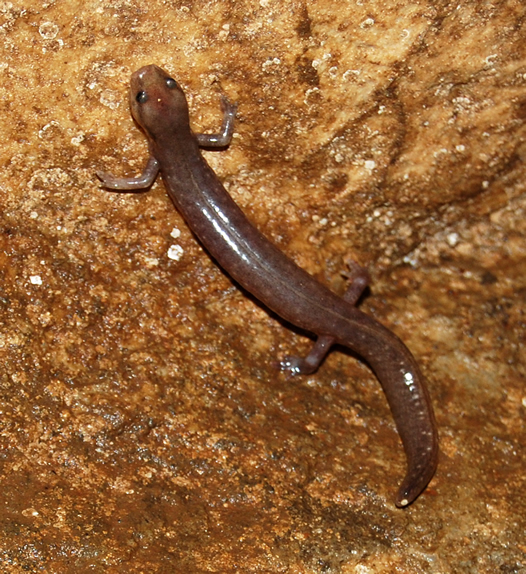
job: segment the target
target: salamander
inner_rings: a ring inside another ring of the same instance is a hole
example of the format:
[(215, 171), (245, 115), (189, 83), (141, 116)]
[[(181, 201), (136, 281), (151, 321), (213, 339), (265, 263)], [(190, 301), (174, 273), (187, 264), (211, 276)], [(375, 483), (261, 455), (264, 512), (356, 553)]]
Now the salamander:
[(313, 349), (305, 359), (287, 358), (282, 364), (295, 373), (313, 373), (334, 343), (344, 345), (365, 359), (376, 375), (386, 396), (406, 454), (407, 470), (395, 499), (397, 507), (405, 507), (412, 503), (425, 488), (435, 472), (438, 460), (438, 433), (433, 410), (425, 380), (412, 354), (396, 335), (373, 318), (358, 310), (355, 305), (367, 283), (367, 274), (356, 263), (352, 268), (353, 281), (344, 297), (338, 296), (297, 265), (256, 228), (232, 199), (201, 153), (200, 148), (225, 148), (231, 141), (237, 106), (222, 97), (223, 123), (219, 134), (195, 134), (190, 127), (189, 109), (185, 95), (178, 83), (159, 67), (149, 64), (135, 72), (131, 78), (129, 97), (132, 115), (148, 137), (150, 157), (142, 174), (135, 178), (120, 178), (101, 172), (97, 173), (105, 188), (115, 190), (138, 191), (150, 187), (160, 171), (170, 198), (189, 226), (215, 261), (238, 283), (271, 310), (292, 324), (318, 336)]

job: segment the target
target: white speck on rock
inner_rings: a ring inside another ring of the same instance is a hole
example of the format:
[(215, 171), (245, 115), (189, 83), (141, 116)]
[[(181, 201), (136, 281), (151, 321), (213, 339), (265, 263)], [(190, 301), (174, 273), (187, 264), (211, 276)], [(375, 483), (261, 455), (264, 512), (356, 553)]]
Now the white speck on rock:
[(51, 40), (55, 39), (59, 32), (59, 27), (55, 24), (51, 22), (43, 22), (39, 27), (39, 32), (42, 38), (47, 40)]
[(167, 254), (169, 259), (171, 259), (175, 261), (179, 261), (181, 258), (184, 252), (183, 248), (179, 245), (175, 244), (169, 247)]
[(459, 237), (458, 233), (453, 232), (448, 234), (446, 238), (447, 242), (451, 247), (455, 247), (458, 243), (459, 241)]

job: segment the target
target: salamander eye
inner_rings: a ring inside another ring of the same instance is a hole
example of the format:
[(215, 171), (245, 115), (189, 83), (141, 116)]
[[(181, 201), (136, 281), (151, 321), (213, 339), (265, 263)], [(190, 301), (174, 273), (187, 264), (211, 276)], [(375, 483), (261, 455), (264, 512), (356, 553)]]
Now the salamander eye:
[(176, 81), (172, 78), (171, 79), (170, 77), (165, 79), (166, 84), (169, 89), (173, 89), (177, 87), (177, 85)]
[(144, 102), (148, 101), (148, 94), (144, 91), (139, 91), (136, 96), (136, 101), (141, 104), (146, 103)]

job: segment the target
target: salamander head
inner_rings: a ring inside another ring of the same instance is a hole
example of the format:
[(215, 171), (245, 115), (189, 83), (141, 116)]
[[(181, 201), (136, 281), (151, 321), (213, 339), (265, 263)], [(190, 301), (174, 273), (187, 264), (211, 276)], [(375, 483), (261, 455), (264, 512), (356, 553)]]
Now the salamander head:
[(131, 77), (129, 94), (131, 111), (134, 118), (150, 138), (154, 140), (163, 135), (176, 132), (180, 130), (186, 132), (189, 128), (189, 118), (188, 105), (183, 91), (177, 82), (158, 66), (148, 65), (137, 70)]

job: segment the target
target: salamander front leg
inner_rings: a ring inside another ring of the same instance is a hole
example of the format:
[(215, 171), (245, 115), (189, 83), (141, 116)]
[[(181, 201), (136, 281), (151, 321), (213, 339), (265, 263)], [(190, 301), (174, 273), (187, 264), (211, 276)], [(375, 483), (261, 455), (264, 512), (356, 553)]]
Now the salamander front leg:
[(141, 175), (135, 178), (119, 178), (104, 172), (97, 172), (96, 175), (101, 181), (104, 187), (109, 189), (134, 192), (135, 191), (141, 191), (151, 186), (159, 172), (159, 162), (151, 155)]
[(226, 148), (231, 142), (234, 130), (234, 121), (238, 104), (231, 103), (225, 96), (221, 96), (221, 105), (224, 115), (220, 133), (212, 134), (196, 134), (198, 145), (205, 148)]
[[(328, 353), (335, 340), (332, 336), (321, 335), (317, 340), (310, 352), (305, 357), (287, 356), (280, 363), (280, 369), (289, 371), (292, 374), (300, 374), (307, 375), (315, 372), (323, 361)], [(370, 278), (367, 270), (351, 260), (346, 262), (350, 270), (344, 275), (350, 282), (343, 297), (345, 301), (354, 306), (357, 303), (370, 281)]]

